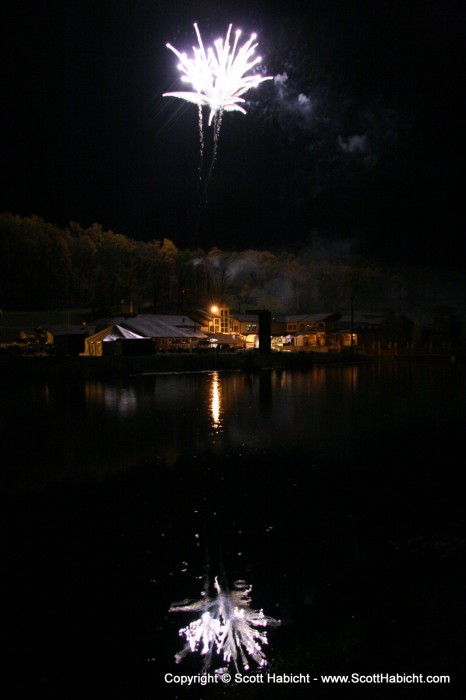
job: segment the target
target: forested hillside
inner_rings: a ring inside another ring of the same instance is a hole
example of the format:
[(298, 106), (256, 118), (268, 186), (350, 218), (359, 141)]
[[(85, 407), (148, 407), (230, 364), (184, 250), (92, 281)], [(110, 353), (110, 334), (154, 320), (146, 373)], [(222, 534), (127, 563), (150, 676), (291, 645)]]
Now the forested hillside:
[(389, 310), (395, 313), (408, 313), (422, 321), (429, 317), (434, 309), (444, 305), (461, 318), (465, 313), (465, 284), (460, 275), (456, 276), (432, 267), (383, 267), (366, 260), (356, 259), (349, 254), (327, 255), (308, 247), (296, 253), (284, 249), (272, 251), (255, 250), (229, 251), (214, 248), (210, 250), (180, 250), (167, 236), (145, 243), (94, 224), (87, 228), (73, 222), (64, 229), (35, 217), (22, 217), (7, 213), (0, 215), (0, 309), (22, 309), (83, 306), (102, 312), (123, 301), (137, 303), (139, 310), (156, 313), (187, 313), (191, 309), (216, 301), (224, 301), (237, 311), (245, 311), (249, 308), (266, 308), (275, 313), (348, 312), (351, 297), (359, 310)]

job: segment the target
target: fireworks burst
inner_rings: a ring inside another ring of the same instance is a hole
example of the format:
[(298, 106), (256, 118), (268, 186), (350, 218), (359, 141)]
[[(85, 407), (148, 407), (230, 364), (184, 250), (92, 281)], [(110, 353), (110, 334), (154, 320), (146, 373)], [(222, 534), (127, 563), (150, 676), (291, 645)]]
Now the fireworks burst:
[(252, 88), (256, 88), (262, 82), (272, 79), (272, 75), (264, 77), (256, 73), (247, 75), (262, 59), (254, 56), (257, 45), (256, 34), (252, 34), (248, 41), (238, 48), (241, 30), (236, 30), (233, 46), (230, 41), (232, 27), (230, 23), (224, 40), (220, 38), (214, 42), (214, 47), (205, 48), (199, 29), (195, 22), (194, 26), (199, 44), (193, 47), (193, 55), (190, 59), (186, 53), (179, 51), (168, 42), (167, 46), (179, 59), (178, 68), (182, 74), (181, 80), (191, 85), (194, 90), (164, 93), (164, 96), (176, 97), (198, 105), (210, 107), (209, 126), (215, 115), (223, 111), (238, 111), (246, 115), (246, 109), (241, 105), (246, 102), (242, 95)]
[(245, 672), (250, 669), (248, 656), (260, 667), (266, 666), (267, 662), (262, 646), (267, 644), (267, 632), (256, 628), (281, 625), (279, 621), (265, 615), (262, 610), (256, 611), (250, 608), (251, 599), (250, 597), (251, 587), (242, 581), (237, 582), (233, 591), (229, 592), (221, 589), (216, 577), (214, 583), (214, 596), (206, 595), (198, 601), (171, 605), (170, 612), (201, 612), (201, 616), (186, 627), (180, 629), (179, 634), (186, 639), (186, 646), (174, 656), (177, 664), (190, 652), (197, 652), (205, 657), (204, 667), (205, 671), (210, 667), (214, 653), (220, 656), (226, 664), (233, 663), (237, 672), (240, 665)]
[[(224, 111), (234, 111), (246, 114), (244, 94), (264, 81), (272, 79), (272, 76), (263, 76), (258, 73), (250, 73), (261, 62), (261, 57), (254, 55), (257, 47), (256, 34), (252, 34), (247, 42), (239, 46), (241, 30), (236, 30), (232, 44), (230, 40), (233, 25), (229, 25), (225, 39), (220, 38), (215, 41), (213, 47), (205, 47), (197, 23), (194, 24), (199, 46), (193, 46), (193, 53), (190, 57), (167, 42), (167, 46), (179, 59), (178, 68), (181, 74), (181, 80), (191, 86), (193, 90), (169, 92), (163, 94), (164, 97), (176, 97), (197, 105), (199, 114), (200, 154), (199, 175), (202, 192), (200, 205), (205, 206), (207, 199), (207, 190), (217, 157), (220, 128)], [(205, 105), (210, 108), (208, 126), (213, 125), (213, 146), (212, 157), (205, 182), (202, 189), (202, 177), (204, 150), (204, 142), (202, 109)]]

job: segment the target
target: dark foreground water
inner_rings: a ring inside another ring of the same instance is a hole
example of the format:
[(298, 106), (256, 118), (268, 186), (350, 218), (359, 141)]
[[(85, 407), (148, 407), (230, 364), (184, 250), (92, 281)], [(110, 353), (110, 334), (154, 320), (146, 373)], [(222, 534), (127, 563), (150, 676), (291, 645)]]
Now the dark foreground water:
[[(196, 698), (341, 697), (422, 697), (461, 697), (464, 666), (464, 549), (463, 528), (466, 415), (466, 371), (456, 364), (425, 362), (317, 368), (305, 373), (265, 371), (249, 376), (239, 372), (134, 377), (131, 381), (81, 384), (4, 381), (1, 411), (1, 469), (3, 616), (2, 698)], [(165, 674), (198, 674), (202, 657), (192, 654), (176, 666), (173, 657), (183, 644), (177, 630), (196, 616), (168, 611), (172, 601), (200, 597), (206, 573), (229, 582), (245, 578), (252, 586), (252, 606), (283, 621), (280, 627), (269, 630), (269, 672), (308, 675), (308, 682), (198, 686), (190, 690), (165, 681)], [(369, 681), (363, 686), (324, 685), (321, 674), (448, 674), (450, 686), (390, 685)]]

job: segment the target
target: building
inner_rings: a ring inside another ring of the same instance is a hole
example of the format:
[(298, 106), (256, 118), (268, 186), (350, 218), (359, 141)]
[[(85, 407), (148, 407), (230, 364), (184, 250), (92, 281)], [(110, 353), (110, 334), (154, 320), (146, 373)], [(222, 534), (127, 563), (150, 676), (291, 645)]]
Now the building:
[[(111, 327), (118, 329), (116, 337), (110, 332), (108, 340), (103, 340), (99, 342), (116, 342), (122, 349), (122, 354), (130, 354), (130, 352), (141, 354), (143, 343), (126, 343), (124, 333), (134, 334), (132, 337), (127, 335), (126, 340), (150, 340), (150, 344), (145, 344), (146, 355), (159, 350), (191, 350), (197, 347), (198, 342), (207, 338), (207, 334), (199, 330), (197, 324), (190, 317), (178, 315), (162, 315), (140, 314), (132, 317), (125, 316), (103, 319), (95, 325), (101, 331), (107, 330)], [(122, 336), (117, 336), (119, 332), (124, 332)]]
[(84, 352), (85, 345), (85, 341), (89, 334), (89, 328), (84, 324), (80, 326), (56, 326), (44, 328), (40, 327), (36, 329), (36, 335), (39, 346), (44, 348), (49, 354), (64, 355), (78, 355)]
[(380, 327), (387, 315), (375, 312), (355, 312), (354, 314), (341, 316), (337, 321), (335, 325), (335, 330), (331, 335), (331, 341), (337, 347), (341, 349), (358, 346), (359, 349), (372, 349), (374, 345), (380, 341)]
[(223, 304), (214, 304), (207, 308), (205, 307), (198, 309), (190, 314), (198, 325), (200, 330), (206, 333), (222, 333), (239, 332), (238, 328), (232, 328), (232, 320), (230, 316), (230, 307)]
[[(329, 342), (329, 333), (335, 329), (335, 322), (341, 316), (336, 313), (325, 313), (321, 314), (278, 315), (271, 318), (271, 349), (279, 351), (300, 349), (301, 350), (325, 348)], [(231, 314), (232, 321), (237, 323), (239, 331), (246, 337), (248, 347), (257, 347), (259, 334), (259, 315), (254, 313), (236, 314)]]
[(208, 347), (218, 349), (237, 349), (246, 347), (246, 338), (240, 329), (240, 325), (235, 317), (231, 316), (229, 306), (222, 304), (215, 304), (208, 308), (201, 308), (190, 314), (197, 323), (200, 331), (206, 334), (208, 341), (201, 341), (201, 347)]

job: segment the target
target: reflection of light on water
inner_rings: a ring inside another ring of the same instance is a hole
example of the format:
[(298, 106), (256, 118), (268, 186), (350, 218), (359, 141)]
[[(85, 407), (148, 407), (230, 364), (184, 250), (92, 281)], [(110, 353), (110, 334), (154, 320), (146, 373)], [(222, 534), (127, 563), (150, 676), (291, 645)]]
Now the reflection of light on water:
[(130, 387), (128, 388), (122, 388), (106, 387), (104, 393), (104, 399), (106, 407), (111, 410), (116, 410), (119, 415), (126, 416), (135, 413), (137, 406), (137, 398), (134, 389)]
[(87, 382), (85, 390), (86, 400), (92, 404), (104, 406), (106, 410), (112, 413), (116, 413), (121, 416), (128, 416), (134, 414), (137, 409), (137, 397), (134, 387), (123, 387), (106, 385), (99, 382)]
[(213, 430), (219, 431), (221, 427), (222, 399), (221, 384), (219, 374), (218, 372), (213, 372), (211, 376), (212, 380), (210, 392), (210, 407)]
[(234, 591), (223, 591), (215, 577), (214, 584), (215, 593), (211, 596), (204, 592), (204, 597), (197, 601), (186, 601), (170, 606), (170, 612), (200, 612), (201, 616), (186, 627), (180, 629), (179, 634), (186, 639), (186, 646), (174, 657), (178, 664), (189, 652), (197, 652), (205, 656), (204, 671), (210, 667), (214, 653), (218, 654), (226, 664), (233, 663), (238, 672), (240, 663), (244, 670), (249, 670), (249, 656), (260, 668), (268, 664), (261, 646), (267, 644), (267, 631), (256, 629), (280, 625), (279, 621), (265, 615), (262, 610), (256, 611), (250, 607), (251, 600), (250, 595), (251, 587), (244, 581), (236, 581)]

